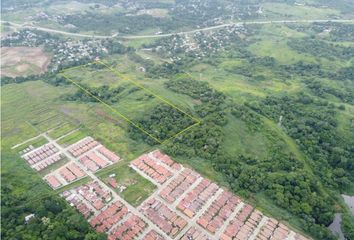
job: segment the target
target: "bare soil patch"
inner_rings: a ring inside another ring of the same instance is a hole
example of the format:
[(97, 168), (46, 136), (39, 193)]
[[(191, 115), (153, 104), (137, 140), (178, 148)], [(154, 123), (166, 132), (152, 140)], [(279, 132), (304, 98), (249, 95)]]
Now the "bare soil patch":
[(46, 71), (49, 64), (51, 58), (48, 54), (44, 52), (42, 48), (38, 47), (1, 47), (1, 76), (5, 76), (12, 77), (33, 75), (42, 73)]

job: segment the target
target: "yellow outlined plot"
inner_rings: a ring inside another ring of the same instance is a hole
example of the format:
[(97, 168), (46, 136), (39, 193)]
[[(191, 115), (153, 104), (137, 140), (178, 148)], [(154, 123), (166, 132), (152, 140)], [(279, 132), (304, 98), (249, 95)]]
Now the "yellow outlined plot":
[[(146, 88), (142, 85), (130, 79), (113, 68), (106, 63), (99, 61), (93, 61), (93, 62), (83, 65), (73, 67), (65, 69), (60, 72), (60, 75), (64, 77), (68, 81), (73, 84), (84, 92), (89, 96), (93, 98), (116, 114), (148, 136), (158, 143), (163, 144), (176, 137), (187, 131), (193, 127), (198, 125), (202, 122), (200, 120), (187, 113), (164, 98), (160, 96), (152, 91)], [(102, 65), (120, 79), (124, 80), (128, 82), (150, 94), (171, 107), (190, 118), (194, 123), (191, 125), (174, 134), (166, 139), (161, 140), (154, 136), (132, 120), (124, 114), (119, 111), (115, 108), (105, 102), (98, 97), (93, 94), (83, 86), (73, 80), (64, 73), (70, 70), (76, 69), (90, 65), (91, 64), (100, 64)]]

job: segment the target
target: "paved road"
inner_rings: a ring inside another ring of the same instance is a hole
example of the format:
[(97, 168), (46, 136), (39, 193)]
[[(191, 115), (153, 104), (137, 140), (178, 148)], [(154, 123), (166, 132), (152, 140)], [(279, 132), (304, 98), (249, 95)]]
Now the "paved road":
[(84, 34), (74, 33), (58, 30), (42, 27), (32, 25), (26, 24), (28, 23), (20, 24), (16, 23), (7, 21), (1, 21), (2, 24), (6, 23), (11, 24), (9, 25), (17, 28), (32, 29), (46, 32), (59, 34), (64, 35), (72, 36), (75, 37), (94, 38), (104, 39), (108, 38), (112, 38), (114, 36), (95, 35)]
[[(41, 137), (43, 135), (41, 134), (39, 135), (38, 135), (29, 139), (26, 140), (22, 142), (11, 147), (11, 149), (14, 149), (24, 144), (32, 141), (36, 139)], [(31, 150), (32, 152), (35, 148)]]
[(304, 23), (325, 22), (329, 22), (327, 21), (342, 23), (354, 23), (354, 19), (341, 20), (337, 19), (319, 19), (317, 20), (285, 20), (263, 21), (247, 21), (235, 22), (224, 24), (209, 27), (203, 28), (187, 31), (172, 33), (163, 34), (157, 35), (152, 35), (130, 36), (122, 36), (119, 38), (128, 39), (136, 39), (151, 38), (166, 37), (174, 35), (187, 35), (193, 33), (207, 31), (219, 29), (235, 25), (242, 25), (263, 24), (271, 24), (278, 23), (276, 24), (287, 23)]
[(200, 208), (192, 219), (185, 218), (188, 222), (187, 226), (176, 236), (176, 239), (181, 239), (185, 234), (191, 227), (199, 228), (203, 234), (207, 236), (208, 238), (209, 239), (214, 240), (218, 240), (218, 236), (209, 234), (209, 232), (208, 231), (201, 228), (197, 223), (197, 221), (220, 195), (221, 195), (224, 190), (221, 188), (219, 188), (215, 194), (209, 198), (201, 208), (201, 210)]
[(263, 215), (262, 219), (261, 220), (257, 226), (254, 230), (252, 234), (249, 238), (248, 240), (255, 240), (262, 227), (267, 223), (268, 219), (269, 218)]
[(174, 35), (185, 35), (197, 32), (209, 31), (223, 28), (234, 25), (241, 25), (246, 24), (244, 25), (257, 24), (273, 24), (296, 23), (305, 23), (326, 22), (331, 21), (329, 22), (344, 23), (354, 23), (354, 19), (323, 19), (305, 20), (302, 19), (298, 20), (276, 20), (270, 21), (272, 20), (262, 21), (242, 21), (229, 23), (208, 27), (186, 31), (170, 33), (155, 35), (133, 35), (129, 36), (107, 35), (92, 35), (86, 34), (74, 33), (58, 30), (42, 27), (26, 24), (27, 23), (22, 24), (6, 21), (1, 21), (1, 23), (7, 23), (14, 27), (21, 28), (25, 28), (43, 31), (53, 33), (71, 36), (75, 37), (94, 38), (101, 39), (112, 38), (116, 38), (129, 40), (151, 38), (155, 38), (166, 37)]
[(216, 235), (221, 236), (221, 234), (225, 232), (226, 229), (230, 223), (243, 208), (245, 204), (241, 201), (236, 207), (229, 217), (228, 218), (224, 223), (220, 229), (216, 232)]

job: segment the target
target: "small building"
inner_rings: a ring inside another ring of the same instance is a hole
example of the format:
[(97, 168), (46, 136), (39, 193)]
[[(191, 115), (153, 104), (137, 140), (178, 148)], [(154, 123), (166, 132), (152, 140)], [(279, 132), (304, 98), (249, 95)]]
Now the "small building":
[(26, 216), (25, 217), (25, 224), (28, 224), (30, 220), (34, 218), (35, 216), (35, 214), (30, 214)]

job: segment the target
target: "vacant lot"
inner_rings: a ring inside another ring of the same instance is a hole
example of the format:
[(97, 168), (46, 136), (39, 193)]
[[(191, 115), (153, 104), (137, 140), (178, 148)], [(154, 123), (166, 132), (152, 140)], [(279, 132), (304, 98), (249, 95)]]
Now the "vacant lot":
[(50, 61), (50, 56), (44, 52), (41, 48), (37, 47), (3, 47), (1, 53), (2, 62), (1, 63), (1, 76), (15, 77), (20, 76), (26, 76), (45, 72), (47, 68)]
[[(156, 190), (156, 186), (148, 180), (144, 178), (131, 168), (128, 166), (128, 162), (121, 162), (113, 166), (97, 173), (97, 177), (98, 176), (105, 182), (115, 191), (133, 206), (138, 206), (152, 194)], [(109, 182), (110, 178), (109, 176), (116, 180), (117, 185), (116, 187), (112, 186)]]

